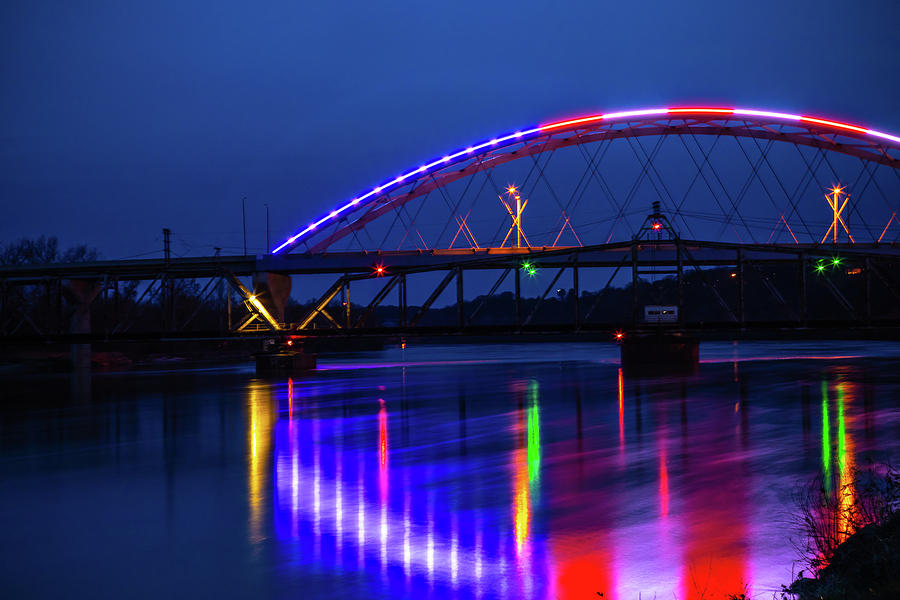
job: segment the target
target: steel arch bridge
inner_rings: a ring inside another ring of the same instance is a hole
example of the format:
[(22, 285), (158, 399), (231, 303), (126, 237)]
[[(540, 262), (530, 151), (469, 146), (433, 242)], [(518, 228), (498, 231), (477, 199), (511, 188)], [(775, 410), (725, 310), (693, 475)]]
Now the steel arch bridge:
[[(103, 340), (127, 334), (139, 315), (162, 314), (162, 331), (190, 334), (191, 323), (218, 292), (223, 332), (310, 336), (314, 335), (606, 331), (642, 324), (642, 308), (649, 304), (677, 304), (680, 328), (721, 328), (893, 327), (900, 333), (900, 136), (858, 125), (813, 116), (744, 108), (674, 107), (603, 113), (526, 127), (451, 151), (381, 182), (302, 227), (263, 256), (114, 261), (80, 264), (0, 266), (0, 341), (25, 330), (45, 339), (48, 326), (60, 335), (90, 336), (91, 302), (110, 304)], [(41, 324), (30, 311), (26, 288), (45, 288), (42, 302), (56, 307), (55, 324)], [(177, 314), (177, 281), (199, 284), (201, 301)], [(310, 302), (300, 307), (288, 306), (294, 279)], [(140, 296), (120, 303), (120, 283), (140, 285)], [(64, 333), (64, 298), (81, 324)], [(453, 287), (456, 301), (441, 310), (431, 308)], [(243, 304), (234, 321), (231, 298), (236, 294)], [(507, 321), (489, 315), (500, 301)]]
[[(527, 246), (556, 247), (563, 238), (573, 245), (619, 241), (633, 237), (637, 226), (629, 216), (643, 216), (652, 201), (659, 201), (675, 226), (688, 233), (701, 221), (719, 221), (731, 239), (719, 234), (692, 237), (723, 241), (767, 243), (780, 233), (795, 243), (825, 243), (825, 232), (835, 242), (842, 236), (865, 242), (882, 242), (895, 220), (900, 179), (900, 137), (861, 126), (816, 117), (742, 108), (683, 107), (645, 109), (586, 116), (525, 128), (476, 143), (427, 162), (354, 197), (298, 231), (272, 250), (275, 255), (298, 250), (311, 254), (333, 251), (344, 241), (353, 240), (345, 249), (366, 250), (439, 249), (461, 244), (473, 248), (489, 247), (503, 235), (505, 221), (522, 231), (530, 213), (509, 211), (512, 205), (501, 202), (510, 183), (534, 205), (543, 203), (542, 223), (554, 220), (545, 237)], [(829, 210), (822, 195), (835, 184), (852, 194), (853, 233), (841, 214), (838, 235), (822, 226)], [(486, 205), (501, 225), (493, 236), (475, 232), (473, 212)], [(444, 203), (447, 209), (429, 236), (423, 229), (422, 208), (428, 205)], [(551, 159), (568, 148), (582, 164), (580, 172), (565, 161), (553, 180)], [(585, 196), (596, 196), (607, 213), (576, 215)], [(585, 219), (599, 218), (607, 225), (598, 238), (582, 234)], [(664, 156), (666, 138), (678, 137), (675, 149), (681, 157)], [(680, 164), (683, 186), (672, 182), (676, 175), (665, 172), (669, 164)], [(376, 235), (363, 235), (381, 219), (391, 223)], [(616, 147), (631, 155), (631, 166), (614, 156)], [(724, 149), (720, 139), (735, 140), (729, 149)], [(622, 175), (631, 168), (616, 190), (616, 175)], [(698, 196), (705, 196), (706, 206), (698, 208)], [(609, 173), (605, 163), (621, 173)]]

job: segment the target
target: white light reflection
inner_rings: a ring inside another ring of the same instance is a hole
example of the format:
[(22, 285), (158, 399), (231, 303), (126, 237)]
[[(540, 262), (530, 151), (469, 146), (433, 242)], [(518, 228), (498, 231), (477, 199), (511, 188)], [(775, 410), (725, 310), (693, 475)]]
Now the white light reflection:
[(338, 419), (338, 433), (336, 441), (335, 460), (335, 526), (335, 533), (336, 553), (340, 562), (342, 562), (343, 530), (343, 490), (342, 492), (343, 480), (342, 474), (343, 468), (343, 421)]
[(426, 557), (429, 583), (433, 585), (434, 581), (434, 502), (433, 493), (429, 491), (428, 495), (427, 510), (427, 534)]
[(365, 533), (365, 499), (364, 494), (363, 463), (361, 459), (358, 464), (358, 480), (357, 521), (358, 543), (358, 562), (361, 567), (364, 563)]
[(388, 529), (387, 524), (387, 508), (386, 504), (382, 503), (381, 508), (380, 533), (381, 535), (381, 560), (382, 574), (386, 574), (387, 564), (387, 533)]
[(313, 443), (314, 465), (313, 490), (314, 506), (314, 532), (316, 536), (316, 552), (320, 547), (319, 542), (321, 538), (321, 501), (320, 494), (321, 472), (320, 439), (319, 424), (318, 420), (313, 420)]
[(458, 522), (456, 515), (454, 514), (451, 519), (451, 539), (450, 558), (451, 580), (454, 587), (456, 587), (458, 579), (458, 547), (459, 543)]
[[(431, 480), (431, 468), (422, 471), (398, 469), (394, 482), (399, 501), (394, 511), (390, 503), (381, 501), (380, 458), (378, 451), (367, 444), (365, 449), (343, 447), (336, 423), (333, 438), (328, 434), (329, 420), (320, 420), (321, 435), (313, 436), (313, 420), (297, 419), (293, 425), (294, 444), (283, 437), (276, 441), (276, 520), (280, 518), (287, 527), (275, 531), (303, 541), (299, 548), (300, 555), (313, 546), (321, 548), (315, 555), (309, 553), (306, 560), (341, 562), (346, 544), (357, 545), (356, 570), (372, 569), (371, 558), (380, 561), (376, 570), (393, 579), (394, 571), (402, 582), (405, 578), (410, 590), (416, 589), (416, 581), (435, 589), (440, 583), (453, 584), (458, 590), (467, 589), (479, 597), (496, 594), (502, 585), (513, 591), (512, 585), (498, 574), (519, 578), (508, 567), (516, 560), (511, 521), (490, 521), (490, 526), (476, 515), (473, 523), (458, 515), (451, 520), (452, 511), (443, 501), (440, 491), (415, 486)], [(349, 486), (347, 493), (355, 504), (356, 519), (343, 521), (344, 511), (351, 509), (343, 489)], [(335, 540), (338, 548), (334, 557), (324, 550), (329, 540)], [(287, 436), (291, 428), (287, 422), (276, 428), (276, 435)], [(318, 439), (318, 462), (308, 445)], [(523, 569), (546, 567), (530, 560), (522, 565)], [(296, 519), (300, 530), (295, 537), (290, 526)], [(301, 460), (301, 451), (311, 455), (309, 462)], [(344, 468), (344, 457), (357, 467)], [(318, 513), (318, 531), (312, 526)], [(315, 493), (316, 480), (319, 487), (318, 500)], [(330, 455), (336, 456), (332, 470)]]
[(404, 489), (404, 502), (403, 525), (404, 531), (403, 554), (404, 573), (408, 581), (411, 575), (410, 564), (411, 555), (410, 548), (410, 531), (411, 527), (410, 520), (410, 496), (408, 490), (409, 483), (407, 479)]
[[(476, 524), (475, 543), (475, 548), (474, 552), (475, 556), (475, 569), (474, 567), (476, 582), (476, 597), (481, 597), (482, 593), (482, 576), (483, 574), (482, 559), (483, 550), (482, 545), (483, 541), (481, 527), (481, 520), (479, 519)], [(501, 580), (505, 579), (501, 572)]]

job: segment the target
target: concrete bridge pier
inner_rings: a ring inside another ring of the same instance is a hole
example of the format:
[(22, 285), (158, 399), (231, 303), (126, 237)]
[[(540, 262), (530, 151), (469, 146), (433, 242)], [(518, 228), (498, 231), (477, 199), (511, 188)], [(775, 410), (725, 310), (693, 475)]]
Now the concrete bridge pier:
[(620, 353), (623, 372), (630, 376), (647, 376), (688, 375), (696, 373), (699, 361), (699, 342), (696, 338), (679, 333), (653, 332), (641, 332), (633, 331), (628, 333), (620, 346)]
[(290, 295), (292, 287), (292, 280), (290, 275), (271, 272), (258, 272), (253, 274), (253, 293), (266, 309), (279, 324), (285, 324), (285, 311)]
[[(64, 294), (67, 300), (74, 308), (70, 322), (69, 333), (74, 334), (91, 334), (91, 317), (90, 308), (92, 302), (97, 296), (103, 287), (95, 280), (70, 279), (64, 289)], [(70, 345), (72, 366), (73, 370), (89, 370), (91, 366), (91, 343), (74, 343)]]

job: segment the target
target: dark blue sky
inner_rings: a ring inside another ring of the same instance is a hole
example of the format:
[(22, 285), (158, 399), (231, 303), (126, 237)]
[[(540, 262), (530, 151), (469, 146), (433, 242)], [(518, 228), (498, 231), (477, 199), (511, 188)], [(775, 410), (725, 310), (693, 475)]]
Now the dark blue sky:
[(88, 243), (111, 259), (161, 250), (161, 227), (172, 228), (176, 254), (209, 254), (215, 245), (232, 254), (241, 250), (240, 198), (247, 196), (250, 249), (262, 253), (265, 239), (263, 204), (270, 205), (273, 242), (355, 193), (443, 151), (530, 123), (584, 112), (703, 102), (820, 114), (900, 132), (900, 3), (892, 1), (828, 2), (817, 1), (578, 3), (541, 2), (379, 3), (98, 1), (6, 1), (0, 8), (0, 60), (2, 64), (0, 193), (4, 204), (0, 241), (43, 234), (59, 236), (64, 245)]

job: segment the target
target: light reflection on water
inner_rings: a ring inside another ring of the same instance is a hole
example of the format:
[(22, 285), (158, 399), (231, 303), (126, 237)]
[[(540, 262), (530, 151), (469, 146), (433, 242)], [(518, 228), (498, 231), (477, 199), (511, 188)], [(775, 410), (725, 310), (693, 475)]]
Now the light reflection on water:
[[(467, 361), (449, 361), (450, 378), (432, 369), (436, 364), (407, 361), (400, 390), (392, 386), (394, 361), (368, 363), (369, 368), (382, 367), (374, 424), (370, 415), (286, 419), (275, 426), (276, 465), (304, 463), (303, 427), (351, 427), (355, 432), (345, 458), (326, 434), (321, 443), (305, 451), (335, 455), (334, 464), (321, 475), (342, 489), (343, 461), (356, 462), (359, 478), (349, 483), (357, 489), (357, 559), (352, 568), (381, 575), (376, 587), (388, 595), (476, 597), (572, 597), (602, 591), (606, 597), (637, 597), (638, 593), (675, 593), (680, 598), (713, 597), (745, 591), (770, 591), (789, 581), (794, 555), (786, 531), (789, 490), (775, 488), (815, 475), (815, 470), (794, 463), (810, 426), (808, 402), (801, 407), (802, 436), (790, 419), (779, 415), (779, 407), (793, 417), (797, 412), (797, 385), (770, 376), (766, 358), (752, 355), (740, 372), (733, 356), (727, 372), (707, 370), (700, 378), (625, 382), (619, 368), (599, 368), (595, 365), (528, 363), (514, 367), (477, 366)], [(802, 364), (820, 373), (822, 389), (821, 470), (827, 479), (835, 467), (844, 503), (852, 501), (846, 483), (854, 465), (855, 389), (863, 375), (856, 367), (827, 362)], [(302, 564), (305, 546), (301, 532), (283, 535), (280, 520), (328, 520), (328, 527), (313, 536), (326, 545), (344, 528), (339, 494), (311, 508), (276, 500), (272, 511), (279, 537)], [(456, 419), (475, 422), (480, 433), (455, 440), (444, 409), (456, 400), (453, 387), (436, 385), (463, 376), (468, 395), (483, 383), (487, 389), (473, 394), (493, 408), (472, 419), (462, 407)], [(400, 420), (404, 440), (411, 422), (430, 430), (425, 443), (387, 444)], [(296, 497), (298, 481), (276, 466), (275, 495)], [(329, 568), (338, 574), (350, 565), (336, 541)], [(390, 398), (421, 394), (417, 407)], [(342, 402), (340, 392), (329, 400), (316, 399), (317, 406)], [(378, 432), (367, 446), (364, 433), (374, 425)], [(759, 505), (758, 489), (769, 496), (769, 504)], [(796, 366), (778, 365), (788, 378)], [(549, 399), (542, 392), (542, 382), (551, 388)], [(498, 460), (508, 454), (508, 468)], [(750, 378), (760, 394), (751, 393)], [(459, 443), (458, 454), (447, 448)]]
[[(0, 587), (36, 597), (53, 597), (73, 588), (108, 597), (178, 595), (309, 597), (558, 598), (647, 596), (693, 598), (739, 593), (747, 586), (766, 597), (790, 579), (795, 552), (788, 537), (792, 486), (819, 475), (845, 505), (853, 500), (847, 483), (855, 466), (900, 450), (900, 348), (893, 346), (706, 344), (698, 377), (636, 380), (622, 376), (611, 348), (591, 344), (438, 348), (418, 347), (321, 361), (330, 370), (292, 379), (263, 381), (242, 370), (94, 377), (92, 399), (13, 411), (9, 402), (3, 412), (0, 508), (6, 526)], [(847, 356), (864, 357), (775, 360), (788, 356)]]

